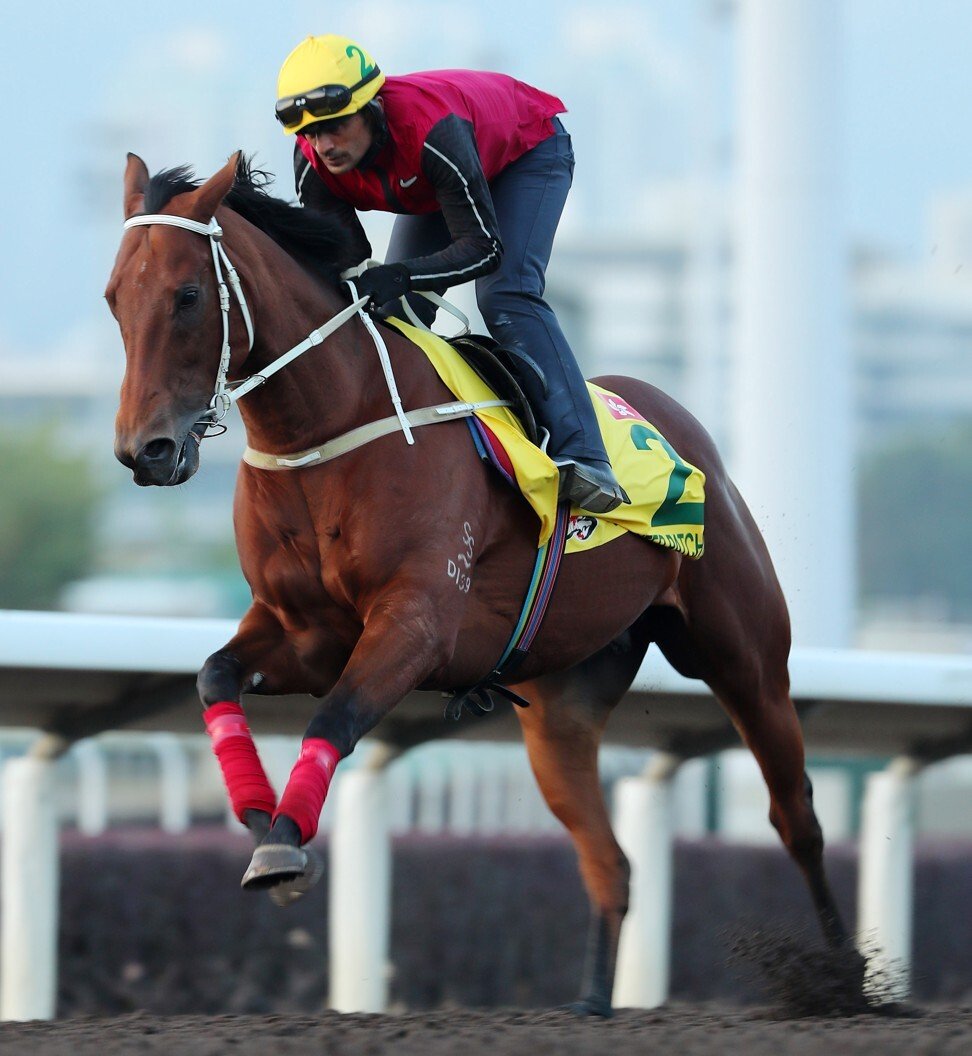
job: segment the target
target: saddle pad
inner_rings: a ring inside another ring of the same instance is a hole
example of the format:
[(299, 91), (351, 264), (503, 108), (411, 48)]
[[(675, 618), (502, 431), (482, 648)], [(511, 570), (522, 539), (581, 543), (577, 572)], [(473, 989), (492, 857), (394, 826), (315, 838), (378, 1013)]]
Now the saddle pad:
[[(630, 531), (694, 559), (703, 555), (704, 473), (681, 458), (657, 430), (639, 412), (619, 396), (588, 382), (602, 436), (615, 473), (631, 499), (631, 505), (623, 505), (607, 514), (595, 515), (572, 509), (565, 552), (569, 553), (592, 549)], [(552, 459), (528, 441), (515, 417), (506, 407), (482, 408), (475, 413), (502, 447), (513, 467), (516, 484), (541, 521), (538, 545), (543, 545), (553, 533), (560, 475)], [(495, 398), (491, 390), (442, 338), (396, 319), (386, 320), (425, 352), (444, 384), (459, 399), (471, 402)]]

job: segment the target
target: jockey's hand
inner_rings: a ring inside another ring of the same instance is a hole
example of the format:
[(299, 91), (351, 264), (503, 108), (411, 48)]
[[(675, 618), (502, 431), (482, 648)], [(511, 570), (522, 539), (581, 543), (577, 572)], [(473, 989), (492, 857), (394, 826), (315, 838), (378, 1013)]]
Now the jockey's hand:
[(399, 298), (411, 290), (410, 274), (403, 264), (380, 265), (369, 269), (352, 281), (359, 297), (369, 297), (367, 309), (372, 311), (380, 308), (388, 302)]

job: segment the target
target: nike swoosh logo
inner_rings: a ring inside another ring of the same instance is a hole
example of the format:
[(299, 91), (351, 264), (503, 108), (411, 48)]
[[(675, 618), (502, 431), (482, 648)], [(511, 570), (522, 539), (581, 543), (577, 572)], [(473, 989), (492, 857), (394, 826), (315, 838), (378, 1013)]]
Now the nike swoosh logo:
[(416, 182), (418, 176), (414, 176), (407, 180), (400, 178), (400, 186), (403, 188), (407, 188)]

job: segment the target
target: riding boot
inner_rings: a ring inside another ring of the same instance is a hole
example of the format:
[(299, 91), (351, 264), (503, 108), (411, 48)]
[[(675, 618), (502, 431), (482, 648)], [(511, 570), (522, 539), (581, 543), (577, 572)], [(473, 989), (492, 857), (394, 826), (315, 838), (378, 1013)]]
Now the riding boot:
[[(519, 367), (518, 378), (532, 406), (539, 426), (548, 432), (547, 452), (560, 469), (560, 497), (590, 513), (607, 513), (630, 500), (616, 479), (604, 446), (589, 390), (570, 349), (553, 316), (541, 321), (534, 316), (517, 320), (518, 326), (514, 324), (510, 313), (489, 320), (491, 331)], [(523, 330), (537, 339), (521, 343)]]
[(607, 513), (630, 500), (616, 478), (606, 452), (589, 391), (573, 356), (566, 364), (558, 359), (554, 364), (547, 360), (542, 366), (546, 382), (546, 398), (534, 405), (539, 425), (548, 430), (550, 437), (547, 450), (560, 470), (559, 498), (591, 513)]

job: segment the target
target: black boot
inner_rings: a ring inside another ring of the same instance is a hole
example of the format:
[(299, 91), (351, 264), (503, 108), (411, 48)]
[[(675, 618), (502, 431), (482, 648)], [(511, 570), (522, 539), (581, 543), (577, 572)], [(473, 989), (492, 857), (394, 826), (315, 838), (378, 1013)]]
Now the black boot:
[(617, 480), (609, 463), (600, 461), (560, 458), (554, 458), (555, 463), (560, 471), (560, 484), (559, 499), (567, 500), (582, 510), (597, 514), (608, 513), (624, 503), (629, 505), (630, 499)]

